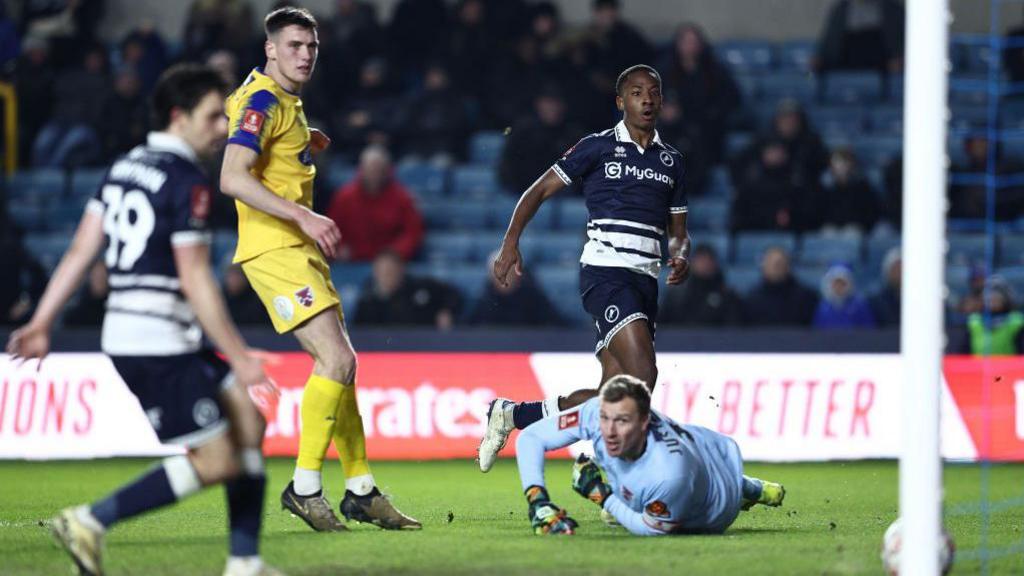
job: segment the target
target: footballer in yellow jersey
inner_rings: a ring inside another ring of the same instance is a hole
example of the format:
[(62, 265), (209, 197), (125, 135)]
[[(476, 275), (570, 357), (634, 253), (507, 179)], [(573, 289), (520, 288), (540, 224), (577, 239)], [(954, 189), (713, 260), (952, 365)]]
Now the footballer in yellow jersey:
[(254, 71), (226, 101), (230, 130), (221, 173), (221, 190), (236, 200), (239, 218), (239, 239), (235, 257), (269, 313), (277, 332), (291, 332), (314, 360), (313, 372), (305, 384), (300, 411), (301, 433), (294, 477), (281, 494), (281, 505), (316, 531), (346, 531), (327, 500), (322, 484), (322, 462), (333, 440), (345, 475), (345, 493), (340, 509), (345, 518), (389, 529), (420, 529), (422, 524), (398, 511), (377, 489), (366, 455), (365, 437), (356, 399), (356, 358), (346, 329), (339, 299), (331, 281), (327, 259), (335, 256), (341, 235), (334, 221), (312, 211), (314, 170), (312, 154), (327, 146), (329, 139), (308, 127), (299, 94), (312, 75), (319, 47), (316, 19), (304, 8), (285, 7), (272, 11), (265, 19), (267, 63)]

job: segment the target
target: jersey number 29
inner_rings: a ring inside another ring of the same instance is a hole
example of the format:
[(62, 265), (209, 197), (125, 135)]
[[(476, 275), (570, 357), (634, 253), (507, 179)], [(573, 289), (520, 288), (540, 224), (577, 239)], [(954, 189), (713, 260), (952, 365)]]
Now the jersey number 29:
[(130, 270), (145, 250), (147, 242), (155, 227), (155, 215), (147, 195), (139, 190), (132, 190), (125, 193), (121, 186), (107, 183), (102, 190), (103, 201), (106, 206), (103, 227), (109, 241), (105, 256), (105, 262), (108, 267), (126, 271)]

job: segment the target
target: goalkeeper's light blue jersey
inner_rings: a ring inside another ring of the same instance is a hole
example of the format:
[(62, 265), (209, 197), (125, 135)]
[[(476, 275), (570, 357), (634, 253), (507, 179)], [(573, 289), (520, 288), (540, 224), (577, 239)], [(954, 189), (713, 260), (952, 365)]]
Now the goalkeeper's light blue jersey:
[(635, 461), (609, 456), (600, 433), (600, 398), (596, 397), (577, 407), (538, 421), (521, 432), (516, 445), (518, 466), (524, 490), (533, 485), (544, 486), (544, 455), (546, 451), (563, 448), (581, 440), (593, 440), (595, 459), (605, 472), (614, 493), (605, 501), (604, 508), (632, 533), (646, 535), (677, 533), (712, 533), (724, 531), (738, 515), (742, 498), (742, 460), (738, 446), (731, 438), (700, 426), (679, 424), (652, 410), (645, 452)]

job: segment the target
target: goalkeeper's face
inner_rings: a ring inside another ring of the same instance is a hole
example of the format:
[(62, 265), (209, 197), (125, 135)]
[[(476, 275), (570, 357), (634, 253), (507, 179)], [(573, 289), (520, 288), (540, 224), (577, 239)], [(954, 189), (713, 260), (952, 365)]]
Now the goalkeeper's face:
[(285, 27), (274, 34), (267, 40), (266, 48), (268, 59), (274, 63), (279, 73), (289, 81), (300, 86), (308, 82), (311, 78), (317, 58), (319, 45), (318, 36), (316, 29), (307, 29), (297, 25), (291, 25)]
[(616, 402), (602, 401), (600, 408), (600, 430), (608, 454), (613, 457), (619, 457), (631, 460), (637, 458), (643, 453), (650, 415), (642, 416), (634, 399), (627, 396)]

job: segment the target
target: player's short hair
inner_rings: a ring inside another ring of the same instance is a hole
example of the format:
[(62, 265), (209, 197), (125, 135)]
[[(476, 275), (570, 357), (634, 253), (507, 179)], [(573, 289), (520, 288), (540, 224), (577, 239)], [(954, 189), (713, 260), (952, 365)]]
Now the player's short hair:
[(651, 396), (649, 388), (645, 382), (633, 376), (623, 374), (612, 377), (603, 384), (600, 391), (600, 397), (603, 402), (616, 403), (628, 397), (635, 401), (641, 418), (646, 418), (650, 412)]
[(300, 7), (286, 6), (272, 11), (267, 15), (264, 21), (264, 28), (267, 36), (269, 37), (275, 34), (284, 28), (291, 25), (295, 25), (308, 30), (315, 30), (319, 27), (315, 18), (309, 10)]
[(228, 86), (220, 73), (206, 65), (187, 63), (172, 66), (161, 75), (154, 89), (151, 101), (151, 114), (154, 126), (158, 129), (165, 129), (170, 125), (173, 109), (177, 108), (188, 112), (194, 109), (204, 97), (212, 91), (216, 91), (223, 95), (227, 94)]
[(646, 72), (654, 76), (660, 87), (662, 84), (662, 80), (659, 73), (651, 66), (643, 64), (637, 64), (625, 69), (618, 77), (616, 81), (615, 88), (616, 95), (621, 95), (627, 79), (632, 73), (640, 71)]

